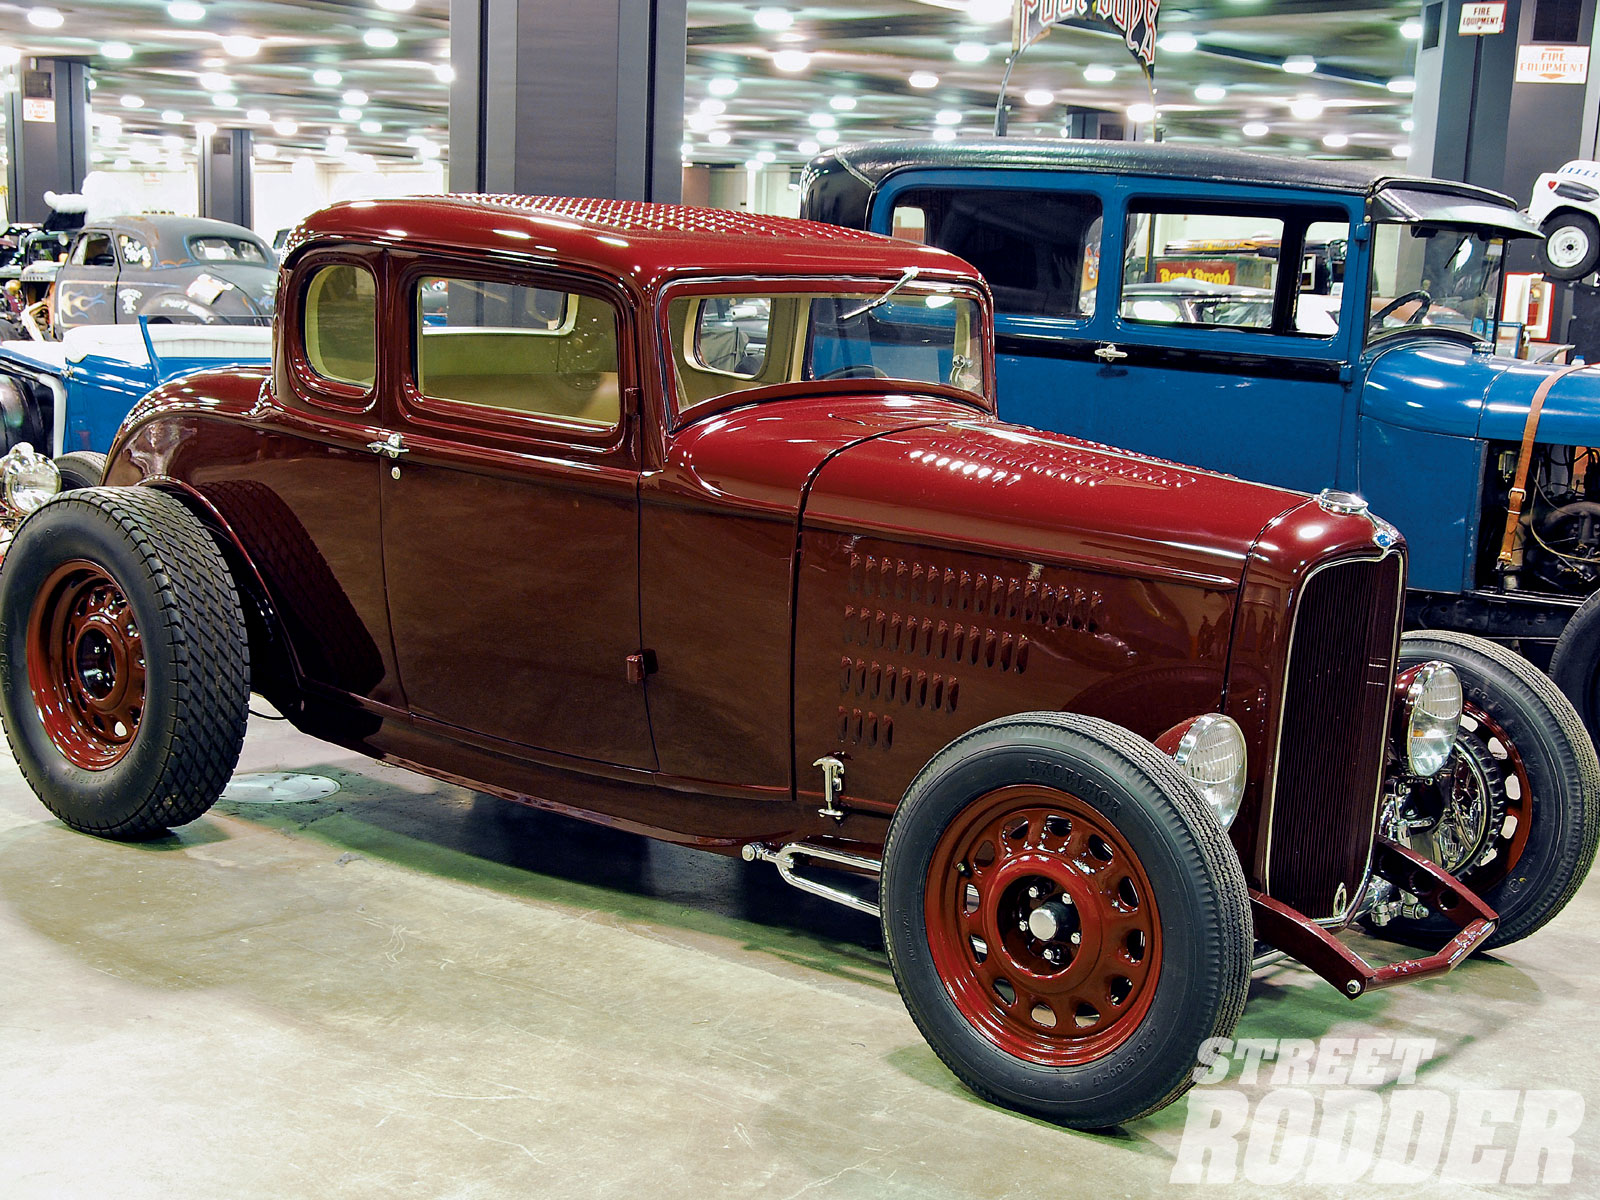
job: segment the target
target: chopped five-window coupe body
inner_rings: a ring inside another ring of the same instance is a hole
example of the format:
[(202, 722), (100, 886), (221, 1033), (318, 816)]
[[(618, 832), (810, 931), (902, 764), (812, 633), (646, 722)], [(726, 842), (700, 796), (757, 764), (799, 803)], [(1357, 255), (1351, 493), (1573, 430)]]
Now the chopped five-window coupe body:
[[(69, 826), (115, 837), (147, 837), (203, 814), (235, 766), (252, 689), (314, 735), (505, 797), (776, 865), (789, 881), (880, 915), (894, 973), (920, 1027), (951, 1068), (985, 1096), (1074, 1125), (1101, 1126), (1151, 1112), (1187, 1087), (1199, 1045), (1237, 1021), (1258, 948), (1291, 952), (1349, 994), (1449, 968), (1474, 949), (1527, 935), (1564, 904), (1594, 852), (1595, 757), (1570, 708), (1526, 663), (1472, 639), (1399, 637), (1406, 559), (1398, 535), (1354, 497), (1270, 489), (996, 420), (990, 295), (972, 268), (944, 252), (841, 229), (743, 214), (603, 201), (454, 197), (340, 205), (311, 218), (286, 244), (273, 365), (188, 375), (138, 404), (112, 445), (105, 486), (37, 503), (0, 569), (0, 712), (28, 779)], [(1392, 967), (1368, 966), (1331, 933), (1358, 918), (1436, 939), (1438, 953)], [(1495, 723), (1517, 766), (1464, 762), (1454, 743), (1462, 721)], [(38, 465), (7, 463), (23, 497)]]

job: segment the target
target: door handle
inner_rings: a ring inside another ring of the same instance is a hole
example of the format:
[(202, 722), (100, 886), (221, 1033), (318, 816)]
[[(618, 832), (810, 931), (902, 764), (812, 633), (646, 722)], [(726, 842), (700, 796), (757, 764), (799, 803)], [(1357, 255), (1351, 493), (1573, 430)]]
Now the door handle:
[(1127, 353), (1121, 350), (1114, 344), (1108, 343), (1097, 348), (1094, 352), (1095, 356), (1103, 361), (1108, 363), (1125, 359), (1129, 357)]
[(398, 432), (390, 432), (385, 439), (371, 442), (365, 447), (371, 452), (395, 459), (409, 452), (409, 448), (404, 445), (402, 435)]

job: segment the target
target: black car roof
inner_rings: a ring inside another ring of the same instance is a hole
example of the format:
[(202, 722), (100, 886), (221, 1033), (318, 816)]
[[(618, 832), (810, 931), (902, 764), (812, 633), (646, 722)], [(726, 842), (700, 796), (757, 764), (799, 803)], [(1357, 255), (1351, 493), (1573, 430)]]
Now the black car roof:
[(1079, 170), (1104, 173), (1276, 185), (1371, 196), (1390, 184), (1403, 183), (1407, 188), (1443, 191), (1515, 210), (1515, 202), (1499, 193), (1457, 182), (1396, 175), (1382, 163), (1277, 157), (1240, 150), (1183, 144), (1063, 139), (988, 138), (950, 143), (899, 141), (837, 147), (817, 157), (808, 165), (804, 184), (805, 216), (858, 226), (865, 216), (866, 198), (894, 173), (914, 168), (955, 169)]

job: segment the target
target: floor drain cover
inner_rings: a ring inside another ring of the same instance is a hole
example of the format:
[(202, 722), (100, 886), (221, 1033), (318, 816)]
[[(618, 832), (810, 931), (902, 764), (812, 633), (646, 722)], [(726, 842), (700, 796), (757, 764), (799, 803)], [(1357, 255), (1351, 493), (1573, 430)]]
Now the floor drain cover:
[(265, 772), (236, 776), (227, 786), (220, 797), (221, 801), (245, 804), (276, 804), (299, 803), (317, 800), (336, 793), (339, 789), (338, 783), (330, 778), (312, 774), (281, 772)]

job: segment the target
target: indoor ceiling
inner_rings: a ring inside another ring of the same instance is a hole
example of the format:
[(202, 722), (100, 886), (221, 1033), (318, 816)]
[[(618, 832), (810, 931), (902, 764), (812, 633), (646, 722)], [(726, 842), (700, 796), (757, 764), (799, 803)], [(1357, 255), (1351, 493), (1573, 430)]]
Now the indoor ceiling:
[[(91, 63), (98, 163), (150, 164), (190, 156), (197, 125), (251, 126), (263, 155), (391, 162), (447, 155), (449, 55), (448, 0), (56, 0), (44, 4), (0, 0), (0, 72), (19, 55), (77, 56)], [(1157, 104), (1164, 138), (1248, 144), (1295, 155), (1390, 156), (1407, 141), (1420, 0), (1169, 0), (1163, 5), (1154, 92), (1116, 34), (1096, 28), (1061, 28), (1027, 51), (1012, 73), (1012, 134), (1057, 137), (1074, 107), (1126, 113), (1131, 106)], [(685, 158), (700, 163), (797, 162), (837, 140), (976, 135), (988, 132), (1011, 38), (1007, 0), (819, 0), (790, 4), (689, 0)], [(1285, 60), (1298, 60), (1310, 73), (1285, 71)]]

